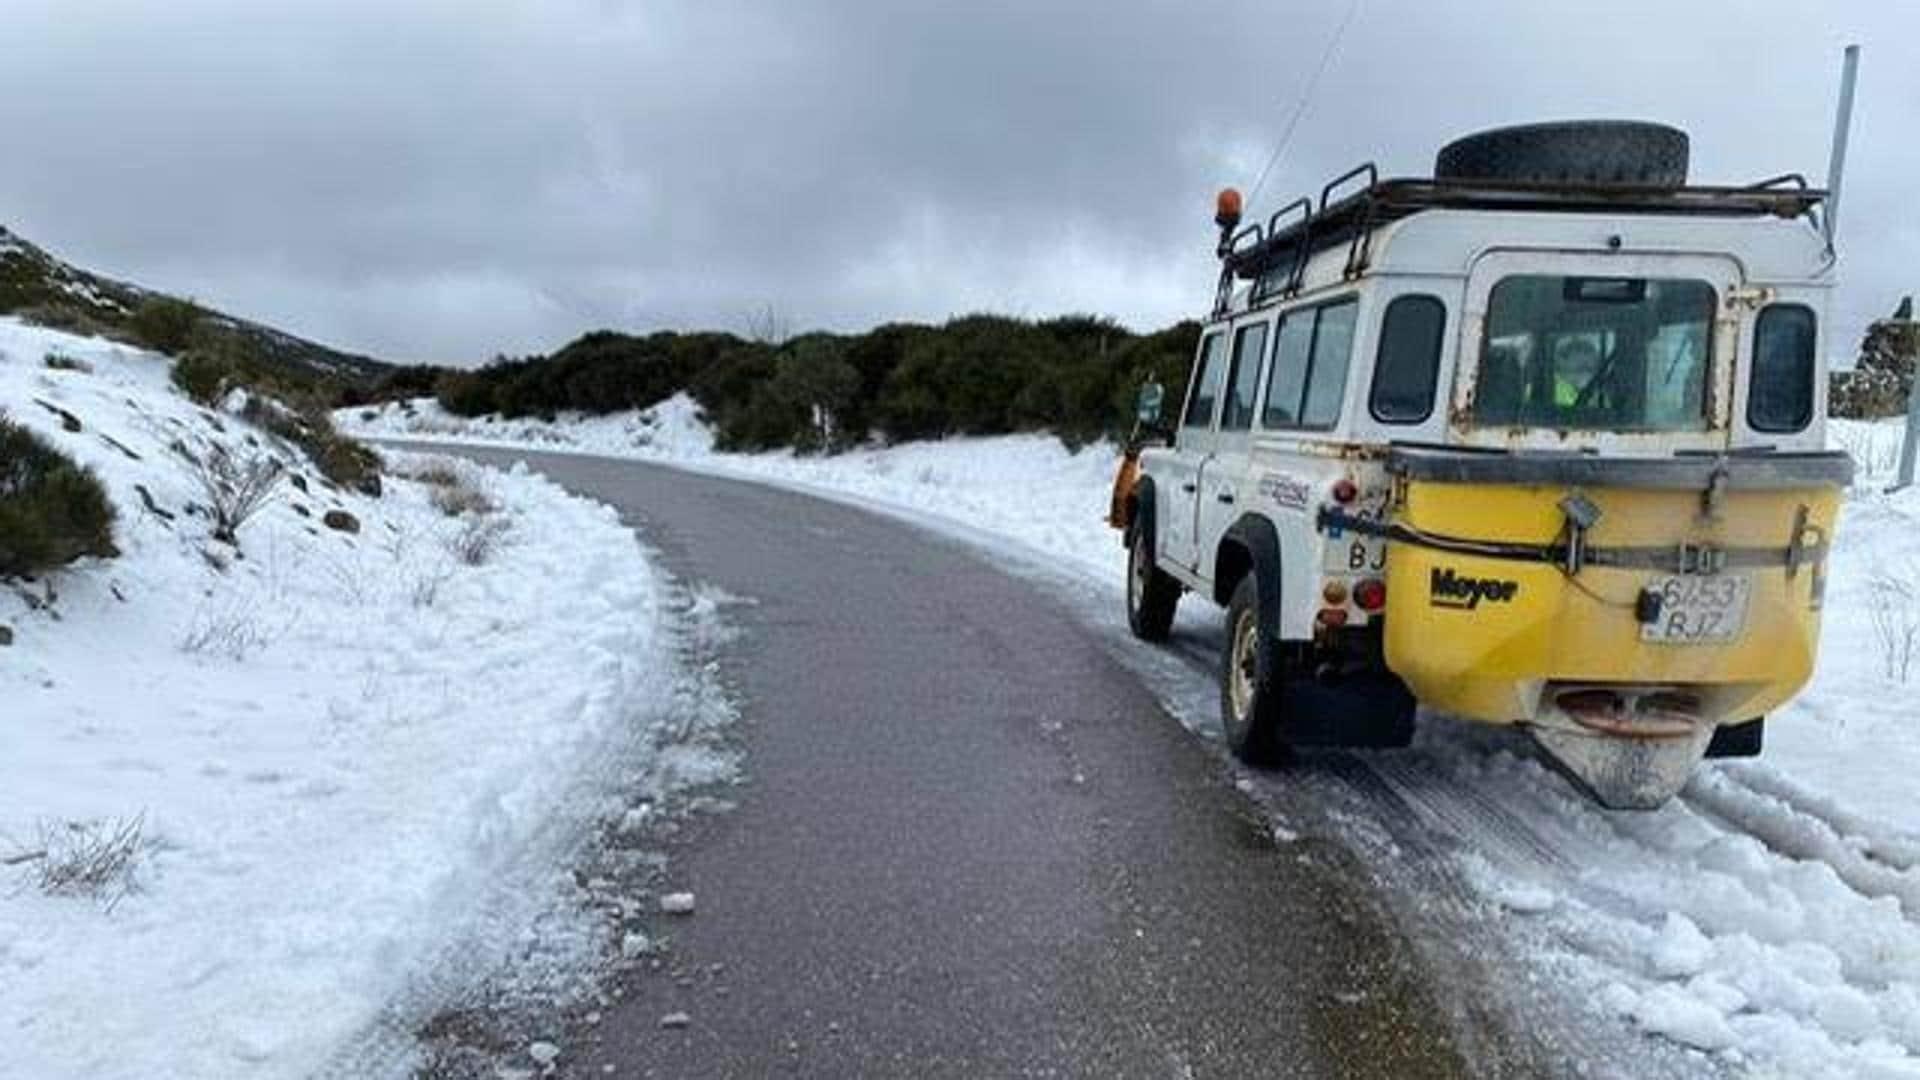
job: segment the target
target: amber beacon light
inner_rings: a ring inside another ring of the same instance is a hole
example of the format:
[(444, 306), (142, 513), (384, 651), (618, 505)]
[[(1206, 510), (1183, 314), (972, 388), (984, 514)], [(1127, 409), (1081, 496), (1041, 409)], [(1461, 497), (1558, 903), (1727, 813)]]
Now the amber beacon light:
[(1236, 188), (1228, 187), (1221, 190), (1217, 196), (1215, 223), (1224, 229), (1231, 229), (1237, 226), (1242, 216), (1243, 205), (1241, 193)]

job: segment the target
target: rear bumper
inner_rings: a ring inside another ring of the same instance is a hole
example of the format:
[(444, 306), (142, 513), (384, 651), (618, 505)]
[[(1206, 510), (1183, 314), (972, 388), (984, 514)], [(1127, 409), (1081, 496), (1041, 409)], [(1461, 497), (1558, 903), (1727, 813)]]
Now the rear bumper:
[[(1654, 737), (1660, 723), (1639, 724), (1639, 701), (1685, 697), (1699, 726), (1736, 723), (1770, 712), (1798, 692), (1812, 672), (1819, 635), (1826, 549), (1851, 465), (1827, 454), (1770, 455), (1765, 459), (1630, 459), (1398, 450), (1392, 466), (1401, 479), (1388, 550), (1387, 664), (1426, 706), (1489, 723), (1524, 723), (1600, 735), (1605, 716), (1586, 724), (1559, 704), (1564, 694), (1583, 689), (1618, 691), (1626, 705), (1626, 720), (1613, 735)], [(1564, 557), (1569, 525), (1561, 502), (1575, 493), (1598, 507), (1598, 519), (1585, 536), (1595, 554), (1714, 552), (1748, 556), (1718, 563), (1719, 572), (1752, 578), (1744, 625), (1732, 641), (1675, 645), (1643, 640), (1635, 602), (1643, 589), (1685, 568), (1649, 559), (1596, 559), (1570, 572)], [(1460, 541), (1430, 545), (1407, 537), (1445, 537)]]

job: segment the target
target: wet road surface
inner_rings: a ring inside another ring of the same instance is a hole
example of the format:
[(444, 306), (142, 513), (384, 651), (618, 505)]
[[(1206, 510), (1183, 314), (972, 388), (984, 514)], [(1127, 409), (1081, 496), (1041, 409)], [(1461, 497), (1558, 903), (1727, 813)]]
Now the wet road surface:
[[(1478, 1076), (1461, 1058), (1462, 1037), (1440, 1019), (1445, 974), (1423, 970), (1345, 850), (1310, 839), (1278, 845), (1215, 754), (1166, 716), (1153, 696), (1079, 622), (968, 547), (871, 513), (770, 488), (629, 462), (462, 449), (495, 465), (523, 459), (572, 489), (616, 507), (683, 581), (709, 583), (749, 602), (728, 609), (739, 634), (724, 660), (739, 700), (747, 775), (733, 811), (701, 820), (673, 851), (671, 879), (698, 896), (698, 914), (673, 924), (671, 976), (636, 979), (565, 1062), (568, 1075), (688, 1077), (835, 1076)], [(690, 1016), (686, 1028), (662, 1028), (663, 1015)]]

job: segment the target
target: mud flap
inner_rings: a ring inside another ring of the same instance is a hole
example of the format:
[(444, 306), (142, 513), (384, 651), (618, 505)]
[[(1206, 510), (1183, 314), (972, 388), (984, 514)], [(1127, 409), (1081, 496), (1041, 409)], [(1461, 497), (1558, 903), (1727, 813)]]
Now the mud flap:
[(1659, 808), (1680, 792), (1704, 758), (1715, 728), (1702, 724), (1689, 736), (1661, 738), (1637, 738), (1543, 726), (1531, 728), (1535, 740), (1546, 750), (1555, 764), (1608, 809), (1650, 810)]
[(1288, 682), (1283, 693), (1286, 742), (1295, 747), (1394, 748), (1409, 746), (1414, 732), (1415, 700), (1403, 682), (1387, 674), (1346, 677), (1329, 683), (1299, 677)]

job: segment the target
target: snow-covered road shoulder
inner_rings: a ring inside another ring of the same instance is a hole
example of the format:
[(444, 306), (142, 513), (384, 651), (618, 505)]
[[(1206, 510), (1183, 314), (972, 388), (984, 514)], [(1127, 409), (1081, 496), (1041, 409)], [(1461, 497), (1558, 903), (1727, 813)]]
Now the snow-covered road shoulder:
[[(118, 510), (118, 559), (84, 561), (36, 582), (0, 584), (0, 769), (0, 891), (0, 1076), (307, 1076), (368, 1030), (453, 950), (472, 971), (527, 952), (536, 915), (543, 948), (591, 964), (609, 931), (567, 896), (566, 849), (610, 811), (656, 741), (634, 737), (684, 689), (667, 623), (671, 593), (612, 510), (571, 496), (537, 475), (395, 456), (396, 473), (379, 499), (332, 488), (296, 450), (231, 414), (198, 408), (169, 388), (164, 358), (0, 319), (0, 410), (98, 473)], [(275, 455), (287, 469), (270, 502), (240, 530), (238, 548), (211, 540), (193, 462), (223, 452), (239, 460)], [(93, 841), (125, 838), (123, 863), (100, 888), (43, 888), (45, 869)], [(677, 767), (694, 782), (724, 775), (728, 762), (710, 756)]]

